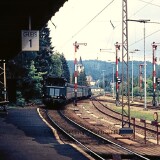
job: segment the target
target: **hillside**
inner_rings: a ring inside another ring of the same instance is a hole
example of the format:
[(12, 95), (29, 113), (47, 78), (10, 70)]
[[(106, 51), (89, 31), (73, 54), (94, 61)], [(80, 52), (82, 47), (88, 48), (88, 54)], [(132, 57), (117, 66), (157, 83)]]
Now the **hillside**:
[[(103, 69), (104, 71), (104, 75), (110, 78), (112, 78), (113, 72), (113, 64), (114, 66), (114, 73), (116, 69), (116, 66), (111, 62), (102, 61), (96, 60), (85, 60), (84, 59), (83, 64), (85, 68), (86, 75), (91, 75), (95, 81), (102, 78)], [(135, 79), (139, 74), (139, 65), (144, 63), (141, 61), (133, 61), (133, 65), (134, 77)], [(146, 73), (147, 77), (152, 76), (152, 63), (150, 62), (146, 62), (147, 64)], [(74, 65), (73, 61), (68, 61), (68, 65), (70, 70), (70, 73), (73, 74), (74, 70)], [(156, 65), (157, 78), (159, 76), (160, 78), (160, 66)], [(129, 74), (131, 77), (132, 71), (132, 62), (129, 62)], [(122, 64), (120, 61), (119, 66), (119, 76), (122, 72)], [(144, 73), (144, 71), (142, 68), (142, 72)], [(125, 73), (126, 73), (126, 68), (125, 71), (124, 69)]]

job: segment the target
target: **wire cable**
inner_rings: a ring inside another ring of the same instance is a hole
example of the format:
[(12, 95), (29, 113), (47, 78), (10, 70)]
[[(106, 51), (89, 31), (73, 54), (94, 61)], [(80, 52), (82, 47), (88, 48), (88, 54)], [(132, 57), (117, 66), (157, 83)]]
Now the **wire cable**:
[(77, 32), (71, 37), (73, 38), (78, 34), (85, 28), (97, 17), (107, 8), (116, 0), (113, 0), (108, 4), (96, 15), (85, 25)]
[[(146, 38), (147, 38), (160, 31), (160, 30), (158, 30), (150, 34), (145, 37)], [(133, 43), (128, 46), (131, 46), (143, 40), (144, 38), (142, 38)]]
[(85, 28), (97, 17), (107, 8), (116, 0), (113, 0), (109, 3), (97, 14), (86, 24), (73, 35), (72, 37), (62, 44), (60, 48), (62, 48), (64, 46), (72, 39), (77, 35)]
[(147, 2), (143, 0), (137, 0), (145, 3), (146, 3), (150, 5), (157, 6), (155, 7), (160, 7), (160, 5), (155, 4), (150, 2)]
[(142, 10), (149, 5), (149, 3), (153, 2), (153, 0), (152, 0), (138, 10), (132, 15), (131, 14), (130, 18), (134, 16)]

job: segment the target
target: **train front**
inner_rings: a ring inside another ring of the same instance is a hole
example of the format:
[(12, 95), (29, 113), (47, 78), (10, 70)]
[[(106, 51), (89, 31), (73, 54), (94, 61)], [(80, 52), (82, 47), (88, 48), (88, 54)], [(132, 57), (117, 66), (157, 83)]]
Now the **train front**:
[(57, 77), (47, 77), (45, 80), (45, 82), (43, 92), (44, 94), (43, 99), (43, 103), (48, 107), (55, 108), (56, 106), (56, 108), (61, 106), (65, 104), (66, 102), (66, 80), (65, 78)]

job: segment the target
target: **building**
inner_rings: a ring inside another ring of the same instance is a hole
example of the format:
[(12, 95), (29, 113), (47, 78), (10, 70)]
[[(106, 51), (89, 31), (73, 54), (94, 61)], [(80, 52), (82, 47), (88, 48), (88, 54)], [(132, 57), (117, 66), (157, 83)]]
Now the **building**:
[(87, 84), (91, 86), (93, 86), (97, 83), (94, 81), (93, 80), (93, 79), (91, 75), (87, 75), (89, 76), (86, 76), (87, 80)]
[(77, 67), (78, 73), (80, 73), (84, 71), (84, 65), (83, 65), (81, 56), (80, 55), (80, 60), (78, 62)]

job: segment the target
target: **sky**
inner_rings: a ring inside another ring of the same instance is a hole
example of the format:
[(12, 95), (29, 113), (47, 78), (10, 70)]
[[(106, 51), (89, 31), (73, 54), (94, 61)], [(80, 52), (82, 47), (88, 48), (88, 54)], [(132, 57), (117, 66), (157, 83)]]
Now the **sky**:
[[(67, 60), (74, 60), (74, 44), (77, 40), (77, 43), (87, 43), (87, 46), (80, 45), (78, 50), (76, 53), (76, 58), (82, 57), (82, 60), (94, 60), (115, 61), (115, 44), (117, 41), (120, 45), (122, 42), (122, 0), (68, 0), (51, 19), (48, 23), (50, 30), (50, 35), (52, 39), (52, 44), (54, 47), (54, 51), (65, 54), (64, 55)], [(148, 20), (153, 23), (146, 23), (144, 27), (143, 23), (128, 21), (128, 46), (129, 52), (133, 52), (136, 49), (140, 50), (135, 53), (129, 53), (131, 61), (133, 55), (133, 60), (137, 60), (144, 61), (144, 52), (147, 61), (152, 61), (152, 43), (155, 42), (158, 46), (156, 51), (157, 63), (160, 63), (160, 0), (128, 0), (128, 19), (137, 20), (143, 19)], [(118, 55), (121, 60), (122, 51), (121, 47)], [(145, 52), (144, 51), (144, 29), (145, 27)], [(52, 21), (54, 24), (53, 26)]]

